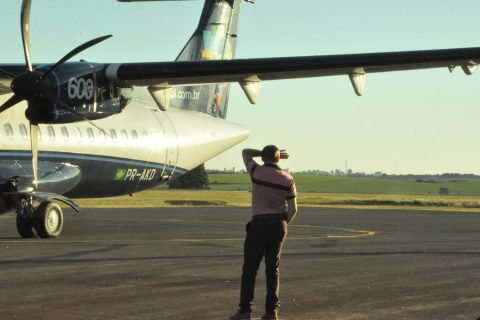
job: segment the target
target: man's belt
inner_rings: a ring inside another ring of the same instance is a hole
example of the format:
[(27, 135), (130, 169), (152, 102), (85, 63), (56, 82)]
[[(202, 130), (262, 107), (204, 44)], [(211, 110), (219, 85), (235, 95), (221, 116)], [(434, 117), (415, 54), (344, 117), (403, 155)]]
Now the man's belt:
[(273, 219), (286, 219), (287, 217), (288, 216), (284, 213), (279, 213), (275, 214), (256, 214), (252, 216), (252, 220), (256, 220)]

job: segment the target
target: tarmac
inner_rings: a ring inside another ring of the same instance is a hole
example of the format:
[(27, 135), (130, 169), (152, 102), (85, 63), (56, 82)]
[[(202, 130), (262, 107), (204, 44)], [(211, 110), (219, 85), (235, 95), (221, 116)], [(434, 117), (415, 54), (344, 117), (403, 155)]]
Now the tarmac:
[[(138, 209), (85, 209), (78, 214), (66, 209), (63, 234), (57, 239), (22, 239), (17, 235), (14, 214), (0, 215), (0, 319), (85, 319), (226, 319), (237, 310), (243, 251), (244, 227), (250, 216), (248, 208), (144, 208)], [(453, 212), (300, 208), (298, 216), (291, 225), (281, 262), (281, 319), (379, 319), (450, 319), (473, 320), (480, 317), (480, 214)], [(258, 275), (254, 316), (261, 317), (265, 296), (265, 279), (263, 264)]]

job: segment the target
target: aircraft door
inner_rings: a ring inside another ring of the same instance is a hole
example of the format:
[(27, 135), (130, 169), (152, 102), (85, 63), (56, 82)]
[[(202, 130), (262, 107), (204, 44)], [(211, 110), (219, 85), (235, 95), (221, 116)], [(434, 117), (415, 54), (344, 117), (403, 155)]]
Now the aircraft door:
[(164, 146), (165, 158), (165, 164), (164, 169), (162, 173), (162, 180), (169, 180), (173, 175), (175, 171), (178, 161), (178, 155), (179, 143), (177, 135), (176, 130), (172, 121), (168, 116), (166, 112), (161, 112), (160, 115), (159, 120), (163, 129), (164, 134), (162, 144)]

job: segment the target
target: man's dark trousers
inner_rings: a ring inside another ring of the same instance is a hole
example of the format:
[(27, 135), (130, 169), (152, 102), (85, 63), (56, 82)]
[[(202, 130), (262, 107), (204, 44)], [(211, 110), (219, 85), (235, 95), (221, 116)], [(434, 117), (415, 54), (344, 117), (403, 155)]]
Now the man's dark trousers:
[(267, 292), (265, 305), (266, 311), (272, 313), (276, 311), (280, 305), (278, 296), (279, 292), (279, 264), (283, 244), (287, 234), (287, 224), (283, 215), (263, 215), (258, 218), (253, 218), (251, 222), (247, 225), (247, 234), (244, 245), (244, 262), (241, 283), (240, 309), (246, 311), (251, 311), (254, 297), (255, 280), (260, 263), (263, 257), (265, 257)]

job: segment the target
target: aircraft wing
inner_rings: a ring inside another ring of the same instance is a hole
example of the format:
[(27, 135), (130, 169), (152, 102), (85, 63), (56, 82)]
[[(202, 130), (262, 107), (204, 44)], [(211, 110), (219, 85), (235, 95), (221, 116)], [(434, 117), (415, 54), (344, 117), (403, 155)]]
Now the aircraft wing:
[[(370, 73), (445, 67), (452, 71), (456, 67), (461, 67), (466, 74), (472, 74), (480, 62), (480, 47), (470, 48), (394, 52), (314, 56), (245, 59), (192, 61), (158, 62), (150, 62), (107, 64), (106, 74), (109, 79), (121, 86), (146, 86), (153, 90), (164, 89), (178, 85), (191, 85), (211, 83), (239, 82), (252, 103), (255, 102), (258, 85), (265, 80), (272, 80), (339, 75), (348, 75), (357, 94), (362, 94), (366, 74)], [(0, 94), (10, 92), (9, 84), (11, 80), (0, 71)], [(24, 70), (24, 66), (17, 64), (0, 65), (0, 69), (15, 74)]]
[(233, 82), (239, 82), (244, 90), (249, 95), (245, 87), (267, 80), (342, 75), (349, 75), (357, 95), (362, 95), (365, 74), (370, 73), (445, 67), (453, 71), (454, 67), (460, 66), (466, 74), (471, 74), (480, 62), (480, 48), (462, 48), (454, 49), (395, 52), (296, 57), (195, 61), (111, 64), (107, 70), (107, 77), (121, 85), (161, 87), (190, 84)]

